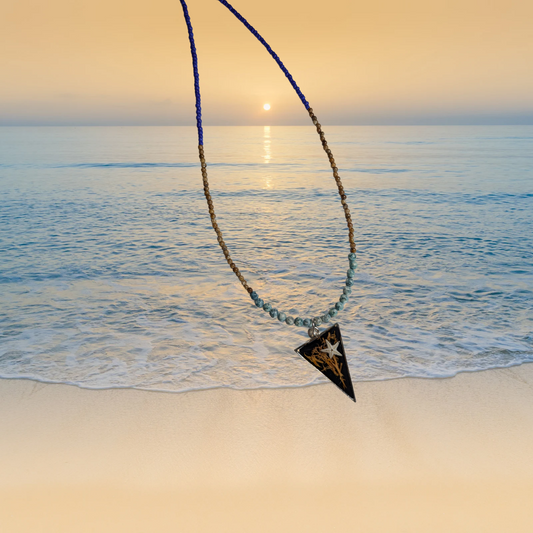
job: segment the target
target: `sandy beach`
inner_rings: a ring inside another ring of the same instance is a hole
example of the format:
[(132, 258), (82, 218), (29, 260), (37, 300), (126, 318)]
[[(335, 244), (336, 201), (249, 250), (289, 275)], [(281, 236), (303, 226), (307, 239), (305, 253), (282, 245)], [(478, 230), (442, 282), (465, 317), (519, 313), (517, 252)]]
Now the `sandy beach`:
[(354, 404), (330, 384), (300, 389), (240, 391), (223, 389), (176, 394), (125, 390), (86, 390), (71, 386), (43, 384), (27, 380), (0, 380), (0, 532), (5, 533), (32, 532), (285, 532), (357, 531), (362, 532), (531, 532), (533, 520), (533, 364), (461, 375), (448, 379), (403, 379), (355, 384), (358, 403)]

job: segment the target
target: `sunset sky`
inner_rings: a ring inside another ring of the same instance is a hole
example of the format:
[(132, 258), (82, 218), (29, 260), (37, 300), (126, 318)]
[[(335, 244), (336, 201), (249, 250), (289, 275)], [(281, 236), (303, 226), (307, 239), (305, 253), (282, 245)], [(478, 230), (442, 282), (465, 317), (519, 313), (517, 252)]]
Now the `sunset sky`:
[[(407, 0), (234, 0), (233, 4), (267, 40), (291, 72), (323, 124), (533, 124), (533, 2), (524, 0)], [(0, 0), (0, 125), (194, 125), (194, 105), (191, 61), (185, 24), (179, 0)], [(307, 124), (310, 120), (290, 85), (264, 48), (229, 11), (216, 0), (189, 0), (188, 4), (197, 41), (205, 124)], [(263, 109), (265, 103), (272, 105), (268, 112)]]

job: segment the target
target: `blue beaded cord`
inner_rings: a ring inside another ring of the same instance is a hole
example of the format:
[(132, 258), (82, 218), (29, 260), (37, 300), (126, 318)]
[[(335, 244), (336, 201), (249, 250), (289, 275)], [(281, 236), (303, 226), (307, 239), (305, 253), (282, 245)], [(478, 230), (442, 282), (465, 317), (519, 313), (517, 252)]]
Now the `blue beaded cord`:
[(232, 14), (243, 23), (246, 27), (263, 45), (276, 62), (287, 78), (298, 95), (307, 110), (309, 110), (310, 106), (297, 84), (295, 82), (292, 76), (284, 65), (279, 57), (272, 49), (264, 39), (257, 31), (254, 27), (250, 25), (246, 19), (239, 13), (225, 0), (219, 0), (219, 2), (229, 9)]
[(201, 99), (199, 81), (198, 61), (191, 20), (185, 0), (180, 0), (187, 26), (193, 67), (196, 109), (196, 119), (200, 158), (204, 183), (204, 192), (208, 203), (212, 224), (218, 236), (219, 243), (230, 266), (238, 277), (257, 307), (261, 308), (274, 318), (289, 325), (312, 327), (327, 323), (343, 308), (349, 297), (354, 280), (356, 266), (356, 247), (353, 234), (353, 227), (343, 188), (333, 156), (328, 146), (320, 125), (309, 104), (302, 92), (281, 60), (264, 39), (246, 19), (225, 0), (219, 0), (263, 45), (276, 62), (287, 78), (307, 110), (317, 130), (330, 163), (337, 184), (349, 230), (349, 236), (351, 252), (348, 256), (349, 264), (345, 286), (338, 302), (322, 315), (311, 318), (292, 317), (283, 312), (276, 309), (269, 303), (262, 300), (252, 288), (247, 285), (246, 281), (236, 266), (232, 261), (217, 223), (213, 205), (209, 190), (203, 147), (203, 132), (201, 110)]
[(183, 10), (188, 30), (188, 33), (192, 58), (194, 79), (196, 110), (196, 119), (198, 134), (198, 141), (200, 146), (203, 146), (203, 132), (201, 112), (201, 101), (199, 81), (198, 62), (193, 30), (187, 6), (184, 0), (180, 0)]
[[(183, 10), (187, 26), (193, 65), (194, 80), (196, 104), (196, 116), (199, 144), (203, 146), (203, 131), (201, 113), (201, 100), (199, 82), (198, 61), (192, 25), (185, 0), (180, 0)], [(263, 45), (279, 66), (295, 90), (307, 110), (309, 110), (310, 106), (305, 97), (291, 75), (278, 56), (252, 25), (225, 0), (218, 0), (223, 5), (243, 23), (246, 27)]]

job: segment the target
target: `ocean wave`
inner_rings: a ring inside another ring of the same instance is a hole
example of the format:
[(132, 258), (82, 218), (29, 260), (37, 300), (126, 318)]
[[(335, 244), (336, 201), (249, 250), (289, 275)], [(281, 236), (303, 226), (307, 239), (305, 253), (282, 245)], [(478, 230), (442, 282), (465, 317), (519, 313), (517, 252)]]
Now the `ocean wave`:
[[(293, 349), (306, 340), (306, 330), (284, 327), (256, 308), (227, 266), (212, 229), (201, 184), (194, 139), (184, 146), (165, 129), (123, 129), (112, 132), (125, 137), (114, 145), (95, 130), (32, 131), (38, 142), (28, 143), (18, 130), (0, 143), (2, 166), (0, 221), (0, 376), (68, 383), (90, 388), (136, 388), (171, 391), (224, 387), (241, 389), (307, 386), (325, 381)], [(340, 165), (352, 170), (342, 174), (357, 240), (359, 264), (350, 301), (339, 317), (354, 381), (417, 377), (446, 377), (458, 372), (510, 366), (533, 360), (533, 272), (533, 195), (528, 184), (530, 154), (525, 145), (482, 138), (493, 130), (330, 128), (339, 141), (335, 153)], [(261, 130), (214, 129), (213, 153), (219, 154), (211, 185), (217, 218), (235, 262), (260, 296), (293, 315), (311, 316), (329, 309), (339, 297), (347, 270), (348, 232), (342, 208), (321, 148), (294, 129), (272, 128), (268, 165), (263, 161)], [(245, 139), (252, 151), (234, 153)], [(501, 130), (503, 136), (519, 136), (520, 130)], [(405, 146), (421, 142), (429, 146)]]

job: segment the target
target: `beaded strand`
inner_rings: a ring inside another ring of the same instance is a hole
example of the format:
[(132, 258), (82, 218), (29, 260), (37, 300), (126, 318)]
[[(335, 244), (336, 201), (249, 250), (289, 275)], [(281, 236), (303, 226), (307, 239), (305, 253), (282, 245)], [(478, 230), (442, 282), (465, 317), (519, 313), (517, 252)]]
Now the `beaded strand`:
[(249, 286), (238, 268), (232, 260), (217, 222), (212, 199), (210, 192), (203, 143), (203, 130), (201, 114), (201, 100), (199, 82), (198, 62), (192, 25), (185, 0), (180, 0), (187, 26), (193, 66), (196, 108), (196, 119), (198, 134), (198, 148), (205, 195), (209, 210), (212, 226), (216, 233), (218, 242), (230, 267), (252, 299), (257, 307), (261, 308), (274, 318), (289, 325), (311, 328), (327, 323), (343, 309), (351, 292), (357, 265), (356, 260), (356, 246), (354, 238), (354, 231), (345, 193), (332, 152), (329, 148), (320, 124), (312, 109), (298, 86), (291, 75), (277, 55), (259, 33), (226, 0), (218, 1), (231, 11), (265, 47), (289, 80), (309, 114), (312, 121), (316, 128), (324, 150), (328, 157), (341, 199), (349, 232), (350, 252), (348, 256), (349, 264), (345, 286), (338, 302), (323, 314), (310, 318), (290, 317), (284, 311), (279, 311), (270, 304), (259, 297), (257, 293)]
[(303, 319), (299, 317), (294, 318), (288, 315), (284, 312), (272, 307), (270, 303), (263, 301), (255, 291), (251, 291), (250, 295), (256, 306), (267, 312), (272, 318), (276, 318), (281, 322), (291, 325), (310, 328), (319, 326), (327, 323), (339, 313), (344, 307), (352, 291), (352, 287), (354, 283), (355, 270), (357, 266), (355, 252), (348, 255), (349, 261), (349, 268), (347, 272), (347, 276), (343, 293), (340, 297), (338, 302), (323, 314), (310, 318)]

